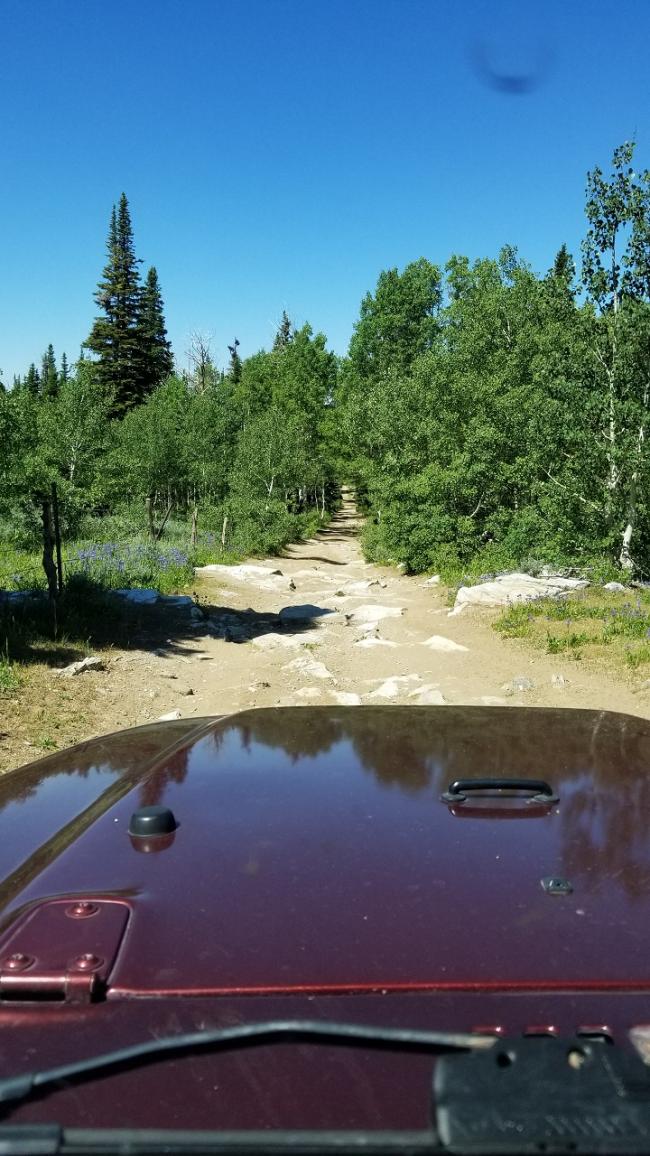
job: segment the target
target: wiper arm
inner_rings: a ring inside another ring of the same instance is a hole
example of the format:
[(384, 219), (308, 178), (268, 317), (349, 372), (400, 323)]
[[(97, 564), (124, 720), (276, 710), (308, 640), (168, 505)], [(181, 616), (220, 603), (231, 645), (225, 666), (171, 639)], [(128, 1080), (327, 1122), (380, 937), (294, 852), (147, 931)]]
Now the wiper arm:
[(347, 1023), (292, 1020), (279, 1020), (166, 1036), (157, 1038), (55, 1067), (0, 1080), (0, 1103), (14, 1103), (26, 1100), (65, 1082), (90, 1079), (111, 1069), (138, 1066), (168, 1057), (205, 1050), (219, 1051), (284, 1042), (295, 1042), (377, 1048), (398, 1051), (417, 1051), (440, 1055), (451, 1052), (470, 1052), (493, 1047), (496, 1042), (494, 1036), (388, 1028)]

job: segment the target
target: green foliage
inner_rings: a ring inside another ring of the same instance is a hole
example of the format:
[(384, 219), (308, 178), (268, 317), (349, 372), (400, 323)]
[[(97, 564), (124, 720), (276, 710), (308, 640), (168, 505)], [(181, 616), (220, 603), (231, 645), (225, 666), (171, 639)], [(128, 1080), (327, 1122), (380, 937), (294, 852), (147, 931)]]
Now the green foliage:
[[(595, 168), (588, 176), (581, 295), (577, 291), (574, 258), (562, 244), (547, 274), (538, 277), (510, 245), (492, 259), (453, 255), (442, 270), (423, 257), (400, 270), (386, 269), (362, 302), (347, 356), (340, 362), (308, 324), (297, 329), (284, 312), (271, 349), (243, 359), (235, 338), (225, 372), (215, 366), (207, 337), (191, 335), (191, 372), (174, 376), (157, 273), (153, 267), (141, 285), (128, 203), (124, 194), (111, 217), (106, 266), (95, 297), (100, 311), (87, 342), (95, 357), (57, 370), (53, 347), (0, 400), (0, 538), (15, 552), (37, 550), (43, 502), (57, 485), (66, 554), (114, 543), (115, 558), (93, 559), (91, 579), (108, 587), (127, 582), (184, 583), (187, 573), (161, 561), (173, 547), (194, 560), (270, 552), (327, 520), (344, 478), (354, 484), (367, 520), (362, 543), (369, 559), (402, 564), (408, 572), (436, 571), (453, 583), (513, 568), (539, 569), (543, 564), (589, 568), (592, 578), (614, 578), (622, 568), (650, 575), (650, 174), (632, 169), (633, 145), (625, 144), (614, 152), (610, 176)], [(27, 568), (1, 566), (0, 583)], [(583, 644), (566, 642), (570, 654)]]
[(496, 260), (451, 257), (442, 279), (421, 264), (381, 274), (375, 294), (365, 297), (337, 389), (340, 439), (345, 453), (344, 470), (360, 491), (370, 520), (363, 539), (369, 558), (403, 561), (408, 571), (439, 570), (455, 576), (522, 567), (535, 558), (556, 565), (584, 564), (595, 557), (611, 572), (617, 565), (650, 573), (650, 467), (646, 446), (650, 392), (650, 176), (631, 170), (631, 145), (615, 151), (610, 182), (597, 169), (589, 177), (583, 280), (589, 300), (576, 299), (574, 260), (562, 245), (548, 274), (541, 279), (507, 245)]
[(155, 268), (150, 268), (145, 284), (141, 286), (128, 202), (123, 192), (117, 212), (113, 206), (107, 243), (108, 258), (94, 299), (102, 312), (95, 320), (90, 334), (85, 344), (96, 356), (94, 371), (105, 393), (112, 395), (115, 414), (121, 415), (144, 400), (156, 385), (169, 375), (173, 366), (170, 346), (166, 336), (162, 299)]
[(126, 545), (116, 543), (80, 544), (66, 551), (66, 568), (67, 584), (70, 590), (79, 589), (79, 578), (99, 589), (105, 590), (140, 587), (154, 588), (163, 593), (175, 592), (192, 582), (194, 561), (187, 550), (167, 546), (162, 547), (143, 542), (133, 541)]
[(164, 306), (155, 267), (151, 267), (142, 290), (137, 322), (143, 358), (143, 371), (142, 390), (147, 395), (160, 383), (172, 374), (174, 366), (170, 343), (167, 339), (167, 334), (164, 316)]
[(14, 663), (10, 661), (7, 649), (4, 654), (0, 654), (0, 695), (16, 692), (20, 687), (22, 683), (22, 678), (18, 669)]
[(643, 591), (632, 597), (632, 592), (614, 593), (591, 587), (562, 598), (541, 600), (527, 604), (510, 605), (493, 624), (494, 629), (507, 638), (524, 638), (553, 655), (565, 655), (572, 659), (601, 658), (609, 664), (619, 662), (635, 670), (650, 662), (650, 592)]
[(394, 268), (380, 274), (374, 296), (368, 293), (362, 301), (360, 317), (350, 344), (350, 358), (356, 372), (363, 379), (380, 376), (385, 371), (407, 372), (416, 358), (431, 348), (437, 331), (436, 314), (441, 298), (439, 269), (423, 257), (407, 266), (401, 274)]

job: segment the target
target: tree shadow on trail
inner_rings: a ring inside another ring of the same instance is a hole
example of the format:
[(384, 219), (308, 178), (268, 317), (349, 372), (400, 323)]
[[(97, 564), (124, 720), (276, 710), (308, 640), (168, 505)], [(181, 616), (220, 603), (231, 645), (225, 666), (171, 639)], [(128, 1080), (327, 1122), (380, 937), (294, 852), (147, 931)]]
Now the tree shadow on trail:
[(336, 560), (322, 556), (312, 555), (283, 555), (288, 559), (296, 561), (309, 561), (318, 562), (334, 566), (344, 566), (349, 564), (348, 562)]
[(200, 656), (200, 641), (207, 637), (240, 645), (270, 633), (288, 636), (307, 632), (332, 611), (323, 607), (313, 607), (313, 617), (295, 618), (280, 617), (280, 612), (257, 611), (251, 608), (243, 610), (214, 603), (202, 603), (179, 607), (163, 600), (151, 605), (133, 603), (89, 582), (85, 584), (85, 597), (62, 598), (57, 608), (55, 624), (53, 612), (46, 599), (13, 607), (10, 614), (0, 615), (0, 635), (7, 638), (10, 658), (24, 664), (43, 664), (59, 669), (95, 651), (101, 652), (111, 648), (144, 651), (166, 657)]

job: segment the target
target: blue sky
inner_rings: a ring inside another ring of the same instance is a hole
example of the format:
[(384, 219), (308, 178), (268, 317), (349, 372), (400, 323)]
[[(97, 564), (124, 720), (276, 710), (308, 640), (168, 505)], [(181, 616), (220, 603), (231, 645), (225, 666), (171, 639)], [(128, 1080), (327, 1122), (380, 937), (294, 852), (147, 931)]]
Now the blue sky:
[[(183, 367), (192, 330), (211, 335), (217, 364), (227, 361), (227, 344), (237, 335), (244, 357), (271, 342), (281, 311), (326, 333), (332, 349), (344, 353), (363, 294), (373, 287), (382, 268), (401, 266), (422, 255), (442, 264), (452, 252), (494, 256), (504, 242), (515, 244), (536, 269), (546, 270), (563, 240), (577, 253), (584, 230), (584, 174), (597, 163), (606, 168), (615, 144), (636, 136), (638, 166), (650, 166), (650, 90), (646, 55), (650, 41), (650, 0), (466, 0), (103, 0), (1, 0), (0, 361), (6, 383), (40, 357), (49, 340), (73, 361), (96, 313), (92, 295), (102, 270), (110, 208), (124, 189), (130, 201), (137, 255), (158, 269), (174, 353)], [(488, 71), (539, 77), (530, 93), (509, 95), (488, 80)]]

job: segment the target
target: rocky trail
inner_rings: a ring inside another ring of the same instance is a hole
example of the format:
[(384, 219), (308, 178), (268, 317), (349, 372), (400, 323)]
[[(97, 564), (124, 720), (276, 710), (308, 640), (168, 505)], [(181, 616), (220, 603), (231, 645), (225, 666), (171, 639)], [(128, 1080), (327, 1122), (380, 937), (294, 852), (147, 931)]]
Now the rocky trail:
[[(635, 693), (630, 682), (582, 663), (533, 651), (523, 643), (503, 640), (491, 627), (497, 611), (481, 609), (450, 617), (445, 592), (422, 579), (364, 562), (358, 540), (359, 520), (351, 495), (346, 495), (342, 509), (314, 539), (288, 547), (283, 557), (232, 567), (206, 567), (197, 572), (195, 587), (201, 609), (171, 615), (162, 636), (128, 649), (100, 652), (104, 669), (93, 668), (67, 681), (51, 668), (47, 673), (50, 688), (67, 683), (64, 694), (82, 710), (75, 724), (57, 731), (56, 746), (162, 717), (218, 715), (249, 707), (384, 703), (555, 706), (609, 709), (650, 717), (650, 695)], [(3, 766), (15, 766), (41, 754), (26, 728), (3, 721)]]

